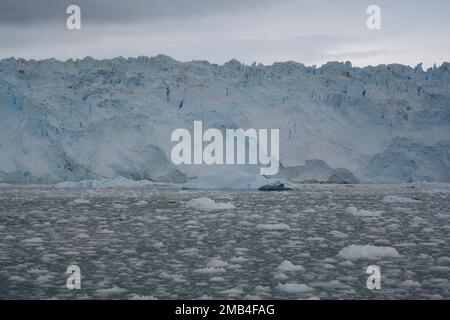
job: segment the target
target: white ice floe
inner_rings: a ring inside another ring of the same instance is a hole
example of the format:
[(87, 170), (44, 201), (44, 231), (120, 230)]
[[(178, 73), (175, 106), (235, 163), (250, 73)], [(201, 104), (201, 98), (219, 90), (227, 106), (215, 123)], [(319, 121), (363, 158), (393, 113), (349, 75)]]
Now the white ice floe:
[(326, 239), (322, 237), (310, 237), (306, 238), (307, 241), (311, 241), (320, 242), (327, 240)]
[(288, 279), (290, 279), (288, 278), (290, 277), (285, 274), (281, 272), (277, 272), (279, 273), (275, 273), (274, 278), (275, 280), (284, 281)]
[(80, 233), (76, 235), (75, 238), (89, 238), (90, 236), (88, 234), (84, 233)]
[(417, 217), (417, 216), (413, 218), (410, 222), (411, 226), (418, 226), (422, 224), (426, 224), (427, 222), (426, 220), (420, 217)]
[(396, 258), (401, 256), (396, 249), (392, 247), (379, 247), (371, 245), (351, 245), (339, 250), (338, 257), (348, 260), (368, 259), (391, 258)]
[(402, 282), (398, 285), (400, 286), (403, 287), (418, 288), (422, 286), (421, 285), (419, 282), (411, 280), (406, 280)]
[(196, 273), (203, 274), (213, 274), (224, 273), (227, 271), (222, 267), (217, 268), (211, 267), (205, 267), (207, 268), (202, 268), (195, 270)]
[(209, 261), (206, 266), (209, 268), (214, 268), (227, 267), (229, 264), (227, 262), (217, 259), (213, 259)]
[(240, 256), (238, 257), (234, 257), (229, 260), (233, 263), (243, 263), (248, 261), (250, 259)]
[(293, 294), (309, 292), (313, 291), (314, 289), (304, 284), (291, 283), (281, 284), (280, 283), (274, 288), (277, 290), (284, 293)]
[(235, 288), (227, 289), (220, 292), (221, 293), (223, 294), (231, 297), (236, 296), (242, 295), (245, 292), (241, 289), (243, 288), (236, 287)]
[(39, 275), (36, 280), (36, 282), (43, 284), (43, 283), (47, 283), (54, 277), (51, 275)]
[(268, 286), (264, 286), (258, 285), (254, 288), (254, 291), (259, 292), (270, 292), (271, 290), (272, 289)]
[(348, 285), (339, 281), (340, 280), (333, 280), (326, 282), (327, 281), (321, 282), (311, 283), (312, 286), (321, 288), (330, 289), (350, 289), (352, 288)]
[(115, 286), (111, 287), (113, 288), (99, 289), (95, 291), (95, 292), (100, 295), (104, 296), (115, 295), (119, 295), (127, 292), (129, 290)]
[(186, 206), (195, 209), (204, 211), (217, 210), (235, 209), (237, 207), (231, 203), (217, 202), (210, 198), (206, 197), (192, 199), (186, 203)]
[(411, 198), (393, 195), (389, 195), (391, 196), (385, 196), (382, 200), (382, 202), (387, 203), (418, 203), (422, 201), (414, 199)]
[(216, 276), (211, 278), (210, 277), (209, 281), (214, 282), (222, 282), (226, 280), (222, 277)]
[(136, 202), (135, 205), (138, 206), (143, 206), (148, 205), (148, 202), (144, 200), (143, 200)]
[(31, 237), (33, 238), (28, 238), (23, 240), (24, 243), (29, 244), (39, 244), (43, 242), (43, 240), (41, 238), (37, 237)]
[(90, 202), (89, 200), (83, 199), (75, 199), (67, 204), (72, 205), (85, 204), (89, 204)]
[(113, 207), (116, 209), (126, 209), (130, 208), (126, 205), (118, 203), (114, 203), (116, 204), (113, 204)]
[(350, 262), (352, 261), (347, 260), (345, 261), (344, 261), (338, 264), (341, 266), (346, 267), (353, 267), (354, 265), (354, 263)]
[(279, 231), (288, 230), (290, 229), (289, 225), (285, 224), (257, 224), (256, 227), (256, 229), (260, 230), (275, 231)]
[(375, 211), (367, 210), (363, 209), (359, 210), (355, 207), (349, 207), (345, 209), (344, 212), (349, 215), (359, 217), (378, 217), (382, 215), (383, 211)]
[(61, 188), (79, 189), (82, 188), (115, 188), (119, 187), (123, 188), (134, 187), (146, 187), (150, 186), (155, 187), (159, 186), (163, 187), (168, 186), (177, 186), (173, 184), (156, 182), (145, 180), (132, 180), (122, 177), (115, 178), (107, 179), (91, 180), (73, 181), (68, 181), (57, 183), (54, 187)]
[(271, 186), (277, 186), (282, 189), (297, 189), (294, 185), (283, 179), (267, 178), (258, 174), (236, 170), (223, 167), (215, 170), (211, 173), (209, 172), (194, 179), (184, 184), (182, 188), (189, 189), (202, 189), (206, 190), (217, 189), (252, 190), (268, 187), (268, 191)]
[(299, 265), (295, 265), (290, 261), (288, 260), (284, 260), (277, 268), (277, 270), (284, 272), (288, 272), (303, 271), (305, 270), (304, 267), (303, 267)]
[(10, 276), (8, 279), (9, 281), (18, 282), (25, 282), (26, 280), (25, 278), (20, 276), (14, 275)]
[(158, 300), (157, 298), (153, 296), (141, 295), (136, 294), (132, 294), (129, 298), (129, 300)]
[(329, 234), (336, 238), (347, 238), (348, 236), (348, 235), (344, 233), (337, 230), (333, 230), (329, 232)]

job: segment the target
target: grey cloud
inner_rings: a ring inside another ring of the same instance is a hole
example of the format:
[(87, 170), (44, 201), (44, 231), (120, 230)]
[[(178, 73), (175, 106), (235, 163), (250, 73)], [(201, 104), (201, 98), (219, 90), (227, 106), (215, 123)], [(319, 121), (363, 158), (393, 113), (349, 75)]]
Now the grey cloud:
[(387, 50), (379, 49), (381, 50), (376, 50), (356, 51), (350, 52), (330, 53), (326, 53), (326, 56), (330, 58), (331, 59), (341, 59), (345, 57), (346, 59), (361, 58), (368, 58), (376, 56), (385, 56), (393, 54), (401, 53), (404, 51), (396, 50)]
[[(61, 20), (65, 21), (67, 6), (73, 4), (79, 5), (82, 11), (82, 15), (86, 21), (93, 24), (106, 22), (115, 23), (132, 23), (169, 18), (177, 19), (189, 19), (211, 14), (236, 14), (254, 11), (279, 4), (277, 0), (38, 0), (34, 1), (26, 0), (0, 0), (0, 24), (16, 25), (31, 24), (39, 24), (56, 22)], [(286, 0), (282, 3), (294, 0)]]

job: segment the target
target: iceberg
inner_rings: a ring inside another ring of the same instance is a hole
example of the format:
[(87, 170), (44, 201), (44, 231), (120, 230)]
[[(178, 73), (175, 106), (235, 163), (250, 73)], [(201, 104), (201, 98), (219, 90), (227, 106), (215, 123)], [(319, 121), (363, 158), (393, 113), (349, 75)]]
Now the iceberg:
[(260, 190), (264, 191), (277, 190), (291, 190), (296, 189), (295, 185), (283, 179), (267, 178), (258, 174), (230, 169), (224, 168), (220, 170), (217, 170), (213, 173), (198, 177), (182, 185), (184, 189), (195, 189), (208, 190), (217, 189), (254, 190)]

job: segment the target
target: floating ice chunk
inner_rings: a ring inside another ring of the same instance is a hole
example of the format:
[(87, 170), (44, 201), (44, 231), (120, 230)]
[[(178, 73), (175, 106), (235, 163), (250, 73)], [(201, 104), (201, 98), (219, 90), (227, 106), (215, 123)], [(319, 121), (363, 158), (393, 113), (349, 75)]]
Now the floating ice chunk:
[(348, 261), (344, 261), (338, 264), (341, 266), (348, 267), (353, 267), (354, 265), (352, 262), (347, 260)]
[(129, 290), (115, 286), (111, 287), (113, 288), (99, 289), (95, 291), (95, 292), (100, 295), (104, 296), (113, 295), (117, 295), (125, 293)]
[(281, 284), (280, 283), (274, 288), (277, 290), (284, 293), (293, 294), (309, 292), (313, 291), (314, 289), (304, 284), (291, 283)]
[(372, 211), (363, 209), (359, 210), (355, 207), (349, 207), (344, 210), (344, 211), (346, 214), (358, 217), (378, 217), (382, 215), (383, 211)]
[(355, 216), (364, 217), (377, 217), (381, 216), (384, 211), (381, 210), (377, 211), (373, 211), (362, 209), (355, 214)]
[(289, 275), (288, 277), (286, 274), (279, 272), (280, 273), (276, 273), (274, 276), (274, 278), (275, 280), (284, 281), (288, 279), (289, 279)]
[(88, 234), (84, 233), (80, 233), (76, 235), (75, 238), (89, 238), (90, 236)]
[(186, 206), (192, 208), (199, 210), (205, 211), (214, 210), (218, 210), (235, 209), (236, 207), (231, 203), (221, 203), (217, 202), (210, 198), (206, 197), (202, 197), (202, 198), (191, 199), (191, 200), (187, 202)]
[(209, 279), (209, 281), (214, 282), (222, 282), (226, 280), (222, 277), (216, 276), (217, 277), (213, 277)]
[(392, 195), (390, 196), (385, 196), (382, 200), (382, 202), (389, 203), (417, 203), (421, 202), (420, 200), (404, 197)]
[(118, 203), (114, 203), (116, 204), (113, 204), (113, 207), (116, 209), (126, 209), (130, 208), (126, 205)]
[(348, 236), (348, 235), (342, 232), (335, 230), (333, 230), (329, 232), (329, 234), (336, 238), (347, 238)]
[(321, 237), (309, 237), (305, 239), (308, 241), (313, 241), (320, 242), (325, 241), (325, 238)]
[(176, 251), (178, 253), (184, 255), (189, 255), (194, 256), (198, 255), (200, 250), (197, 248), (183, 248), (185, 249), (180, 249)]
[(211, 267), (207, 267), (205, 268), (198, 269), (194, 272), (201, 274), (213, 274), (220, 273), (224, 273), (227, 271), (222, 267), (217, 268)]
[(434, 266), (430, 267), (431, 272), (432, 271), (439, 272), (449, 273), (450, 271), (450, 267), (448, 266)]
[(437, 259), (438, 263), (450, 264), (450, 257), (441, 257)]
[(89, 200), (83, 199), (75, 199), (67, 204), (72, 205), (85, 204), (89, 204), (90, 202)]
[(402, 287), (413, 287), (417, 288), (422, 286), (421, 285), (419, 282), (411, 280), (406, 280), (402, 282), (399, 285)]
[(253, 289), (257, 292), (270, 292), (271, 290), (272, 289), (268, 286), (264, 286), (258, 285)]
[(26, 279), (20, 276), (12, 275), (14, 276), (10, 276), (9, 279), (10, 281), (17, 282), (25, 282), (26, 280)]
[(140, 295), (136, 294), (132, 294), (129, 298), (129, 300), (159, 300), (156, 297), (152, 296)]
[(356, 207), (349, 207), (344, 210), (344, 211), (346, 214), (353, 215), (358, 212), (358, 211)]
[(37, 279), (35, 280), (39, 283), (47, 283), (52, 279), (52, 275), (39, 275)]
[(417, 226), (421, 224), (426, 224), (427, 222), (426, 220), (420, 217), (416, 217), (418, 216), (414, 217), (410, 222), (410, 224), (413, 226)]
[(291, 261), (285, 260), (277, 267), (277, 270), (284, 272), (288, 272), (303, 271), (305, 270), (304, 267), (303, 267), (299, 265), (294, 265)]
[(24, 239), (23, 242), (27, 244), (39, 244), (43, 242), (44, 241), (40, 238), (38, 237), (34, 237), (32, 238)]
[(244, 293), (242, 289), (238, 287), (236, 287), (235, 288), (227, 289), (220, 292), (228, 296), (235, 296), (242, 295)]
[(163, 187), (170, 186), (174, 186), (174, 184), (158, 182), (155, 182), (147, 180), (137, 180), (139, 181), (132, 180), (122, 177), (115, 178), (108, 179), (90, 180), (86, 180), (74, 182), (75, 181), (68, 181), (57, 183), (54, 187), (61, 188), (76, 188), (74, 189), (83, 188), (106, 188), (129, 187), (138, 187), (159, 186)]
[(294, 185), (283, 179), (267, 178), (258, 174), (251, 173), (227, 168), (221, 168), (200, 176), (184, 184), (183, 188), (188, 189), (203, 189), (207, 190), (218, 189), (224, 190), (224, 189), (247, 190), (289, 190), (296, 189)]
[(228, 265), (228, 263), (218, 259), (213, 259), (209, 261), (206, 266), (209, 268), (214, 268), (227, 267)]
[(285, 224), (257, 224), (256, 227), (256, 229), (260, 230), (277, 231), (289, 230), (290, 229), (289, 225)]
[(138, 206), (143, 206), (148, 205), (148, 202), (144, 200), (143, 200), (136, 202), (135, 205)]
[(338, 257), (348, 260), (368, 259), (389, 258), (393, 258), (400, 257), (400, 255), (396, 249), (391, 247), (380, 247), (369, 245), (351, 245), (339, 250)]
[(238, 257), (234, 257), (230, 259), (231, 262), (236, 263), (241, 263), (246, 262), (250, 259), (240, 256)]
[(332, 280), (328, 282), (323, 282), (311, 283), (312, 286), (317, 287), (323, 288), (342, 289), (351, 289), (351, 287), (346, 284), (341, 282), (338, 280)]
[(49, 271), (37, 268), (33, 268), (29, 270), (28, 273), (35, 274), (45, 274)]

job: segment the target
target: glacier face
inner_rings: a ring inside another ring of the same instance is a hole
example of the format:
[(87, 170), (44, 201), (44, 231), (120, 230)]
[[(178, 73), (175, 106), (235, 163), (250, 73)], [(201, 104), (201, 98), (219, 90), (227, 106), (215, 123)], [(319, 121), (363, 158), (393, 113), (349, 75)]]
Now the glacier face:
[(309, 67), (293, 62), (276, 63), (270, 66), (256, 65), (246, 66), (234, 60), (219, 66), (203, 61), (182, 63), (165, 56), (96, 60), (88, 57), (81, 60), (58, 61), (53, 59), (40, 61), (17, 59), (0, 60), (0, 182), (32, 182), (53, 183), (70, 180), (125, 178), (137, 180), (145, 179), (160, 182), (185, 182), (189, 176), (200, 175), (205, 168), (188, 166), (176, 167), (170, 163), (171, 133), (176, 128), (191, 128), (194, 120), (202, 120), (205, 127), (224, 128), (280, 128), (280, 160), (284, 167), (302, 166), (309, 160), (322, 160), (332, 168), (343, 168), (353, 173), (362, 182), (393, 183), (415, 181), (433, 181), (450, 182), (450, 63), (423, 71), (421, 65), (414, 68), (397, 64), (360, 68), (352, 67), (350, 63), (331, 62), (321, 67)]

